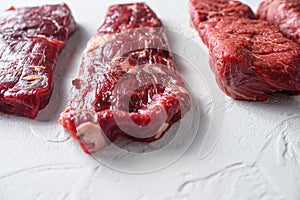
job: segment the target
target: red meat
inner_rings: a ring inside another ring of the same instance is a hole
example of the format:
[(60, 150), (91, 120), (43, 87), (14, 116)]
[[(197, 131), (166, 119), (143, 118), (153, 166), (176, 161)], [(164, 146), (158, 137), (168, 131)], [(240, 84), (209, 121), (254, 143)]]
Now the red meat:
[(268, 0), (261, 2), (261, 3), (257, 12), (257, 18), (260, 19), (268, 21), (271, 24), (278, 26), (282, 33), (289, 38), (300, 44), (300, 1), (298, 0)]
[(110, 141), (114, 141), (116, 137), (122, 135), (138, 141), (151, 142), (162, 137), (172, 124), (184, 116), (190, 109), (190, 98), (182, 80), (176, 71), (176, 67), (169, 50), (166, 38), (162, 28), (162, 23), (145, 3), (130, 4), (116, 5), (109, 7), (104, 24), (98, 29), (98, 33), (89, 41), (83, 55), (79, 77), (72, 82), (76, 89), (76, 94), (67, 110), (61, 114), (59, 121), (81, 145), (85, 152), (92, 153), (99, 151)]
[(0, 111), (9, 114), (19, 115), (31, 118), (35, 118), (39, 110), (44, 108), (48, 103), (50, 99), (53, 87), (53, 72), (56, 65), (57, 56), (64, 46), (68, 37), (76, 30), (76, 25), (69, 9), (66, 4), (59, 5), (49, 5), (38, 7), (19, 8), (15, 10), (14, 6), (0, 15), (0, 107)]
[(251, 9), (246, 5), (241, 3), (241, 2), (233, 0), (190, 0), (190, 12), (192, 25), (196, 28), (201, 22), (206, 21), (215, 17), (229, 17), (227, 16), (236, 17), (241, 17), (246, 18), (255, 19), (255, 15)]
[[(264, 21), (252, 19), (248, 14), (237, 16), (234, 14), (228, 14), (216, 15), (216, 17), (206, 18), (200, 22), (195, 20), (194, 12), (192, 12), (192, 19), (196, 25), (198, 33), (209, 49), (210, 61), (211, 68), (216, 75), (216, 79), (219, 86), (225, 94), (235, 99), (244, 100), (265, 100), (273, 93), (278, 92), (290, 94), (300, 94), (300, 46), (285, 37), (277, 27), (270, 25)], [(203, 4), (208, 5), (207, 2), (218, 2), (207, 0), (190, 0), (191, 10), (197, 10), (201, 13), (209, 13), (213, 11), (223, 13), (224, 6), (220, 5), (218, 9), (210, 6), (199, 6)], [(248, 8), (246, 5), (238, 7), (231, 3), (226, 3), (233, 6), (226, 7), (226, 11), (237, 13), (245, 13), (244, 10)], [(238, 12), (240, 8), (242, 12)]]

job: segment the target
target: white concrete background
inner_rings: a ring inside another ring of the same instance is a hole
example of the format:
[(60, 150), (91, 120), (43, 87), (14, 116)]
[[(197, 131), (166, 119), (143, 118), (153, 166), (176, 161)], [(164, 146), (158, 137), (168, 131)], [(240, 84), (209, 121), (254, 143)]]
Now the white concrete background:
[[(199, 151), (202, 139), (200, 131), (190, 148), (175, 162), (167, 167), (153, 172), (136, 174), (121, 172), (108, 167), (90, 156), (83, 153), (78, 145), (55, 122), (59, 114), (67, 104), (70, 98), (71, 79), (76, 76), (80, 60), (80, 55), (83, 50), (88, 39), (95, 33), (98, 26), (102, 23), (106, 8), (111, 4), (130, 2), (121, 0), (107, 1), (90, 1), (66, 0), (72, 10), (79, 25), (79, 30), (70, 40), (59, 58), (56, 73), (54, 94), (48, 107), (39, 114), (38, 119), (34, 121), (22, 118), (0, 114), (0, 199), (6, 200), (13, 199), (55, 199), (59, 200), (86, 199), (118, 199), (141, 200), (194, 199), (213, 200), (217, 199), (228, 200), (233, 199), (246, 200), (300, 200), (300, 98), (278, 95), (265, 102), (247, 102), (235, 101), (226, 97), (221, 101), (217, 101), (221, 105), (212, 105), (206, 102), (208, 91), (203, 91), (204, 95), (200, 106), (202, 110), (201, 119), (196, 119), (219, 126), (206, 119), (212, 116), (210, 107), (216, 106), (225, 113), (225, 118), (222, 131), (217, 144), (211, 153), (203, 159), (199, 159)], [(181, 0), (148, 0), (146, 1), (162, 20), (166, 27), (179, 32), (195, 41), (202, 47), (196, 32), (189, 25), (188, 2)], [(17, 7), (39, 5), (46, 3), (57, 3), (58, 1), (22, 0), (10, 0), (1, 3), (1, 10), (13, 5)], [(199, 59), (199, 63), (193, 63), (201, 70), (208, 67), (207, 60)], [(246, 1), (255, 11), (260, 1)], [(121, 159), (116, 156), (119, 166), (127, 165), (126, 159)], [(188, 54), (197, 58), (197, 52), (189, 49)], [(213, 80), (212, 76), (207, 76), (207, 83)], [(200, 123), (199, 130), (208, 124)]]

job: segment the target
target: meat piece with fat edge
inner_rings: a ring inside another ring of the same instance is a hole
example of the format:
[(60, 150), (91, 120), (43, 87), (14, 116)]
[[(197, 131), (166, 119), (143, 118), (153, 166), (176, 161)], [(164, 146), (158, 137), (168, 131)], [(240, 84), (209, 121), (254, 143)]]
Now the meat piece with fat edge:
[(74, 79), (73, 84), (76, 89), (74, 97), (71, 101), (70, 106), (61, 115), (58, 121), (78, 141), (85, 152), (94, 153), (100, 150), (110, 142), (114, 141), (119, 136), (125, 136), (137, 141), (150, 142), (160, 139), (173, 123), (179, 120), (190, 110), (191, 104), (190, 97), (181, 78), (176, 70), (176, 65), (173, 60), (161, 22), (150, 8), (144, 3), (110, 5), (104, 22), (94, 37), (90, 39), (83, 54), (78, 78)]

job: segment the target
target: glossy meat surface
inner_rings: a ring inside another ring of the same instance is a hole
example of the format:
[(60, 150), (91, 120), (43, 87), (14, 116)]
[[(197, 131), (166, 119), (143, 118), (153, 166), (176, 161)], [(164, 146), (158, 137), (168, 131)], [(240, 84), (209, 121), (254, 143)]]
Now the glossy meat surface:
[(260, 4), (256, 15), (258, 19), (266, 20), (267, 21), (271, 24), (278, 26), (281, 32), (286, 36), (291, 39), (300, 44), (300, 1), (298, 0), (265, 0)]
[[(265, 21), (252, 19), (247, 16), (243, 17), (237, 17), (230, 14), (227, 16), (217, 16), (201, 22), (197, 26), (197, 30), (202, 40), (209, 49), (210, 63), (212, 69), (216, 76), (217, 83), (224, 93), (235, 99), (244, 100), (265, 100), (273, 93), (277, 92), (291, 94), (300, 94), (300, 46), (284, 36), (277, 27), (270, 25)], [(212, 9), (208, 8), (204, 8), (204, 12), (208, 12)], [(237, 12), (233, 8), (231, 12)], [(221, 6), (219, 11), (222, 12)], [(198, 4), (194, 5), (190, 6), (197, 6)]]
[(112, 142), (120, 135), (128, 137), (138, 141), (150, 142), (161, 138), (171, 125), (185, 115), (190, 110), (190, 98), (182, 80), (176, 71), (172, 56), (169, 50), (165, 34), (162, 28), (162, 24), (150, 8), (144, 3), (113, 5), (108, 10), (104, 24), (98, 30), (98, 32), (88, 43), (83, 55), (78, 78), (73, 81), (76, 91), (75, 96), (72, 100), (70, 106), (61, 116), (59, 121), (81, 145), (86, 153), (95, 153), (105, 146), (108, 142)]
[(37, 7), (17, 8), (19, 9), (12, 8), (0, 14), (0, 106), (0, 111), (5, 113), (19, 115), (31, 118), (35, 118), (39, 110), (44, 108), (48, 103), (50, 99), (53, 87), (53, 74), (57, 58), (59, 53), (64, 46), (68, 37), (76, 30), (76, 25), (69, 9), (64, 3), (59, 5), (49, 5)]

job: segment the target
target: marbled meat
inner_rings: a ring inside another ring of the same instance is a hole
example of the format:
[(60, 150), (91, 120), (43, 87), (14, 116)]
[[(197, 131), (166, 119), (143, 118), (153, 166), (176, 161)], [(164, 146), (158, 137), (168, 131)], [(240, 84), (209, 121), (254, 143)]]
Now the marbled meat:
[(190, 11), (192, 22), (199, 34), (203, 42), (209, 48), (210, 65), (216, 76), (217, 83), (224, 93), (235, 99), (244, 100), (266, 100), (272, 93), (284, 93), (292, 95), (296, 95), (300, 94), (300, 46), (283, 35), (278, 28), (265, 21), (254, 19), (252, 12), (249, 7), (236, 1), (228, 0), (190, 0)]
[(98, 151), (121, 135), (138, 141), (151, 142), (162, 137), (171, 125), (183, 117), (190, 109), (191, 104), (189, 94), (181, 78), (176, 71), (176, 66), (172, 58), (161, 22), (150, 8), (145, 3), (110, 5), (103, 25), (98, 30), (97, 34), (89, 41), (83, 55), (79, 75), (73, 82), (76, 89), (76, 93), (69, 107), (61, 115), (59, 123), (63, 125), (80, 144), (85, 152), (94, 153)]
[(64, 46), (68, 37), (76, 30), (76, 25), (70, 10), (66, 4), (60, 4), (58, 5), (48, 5), (36, 7), (16, 8), (12, 7), (8, 10), (0, 14), (0, 111), (4, 113), (24, 116), (30, 118), (35, 118), (40, 110), (44, 108), (49, 102), (53, 88), (54, 68), (55, 68), (58, 55)]

